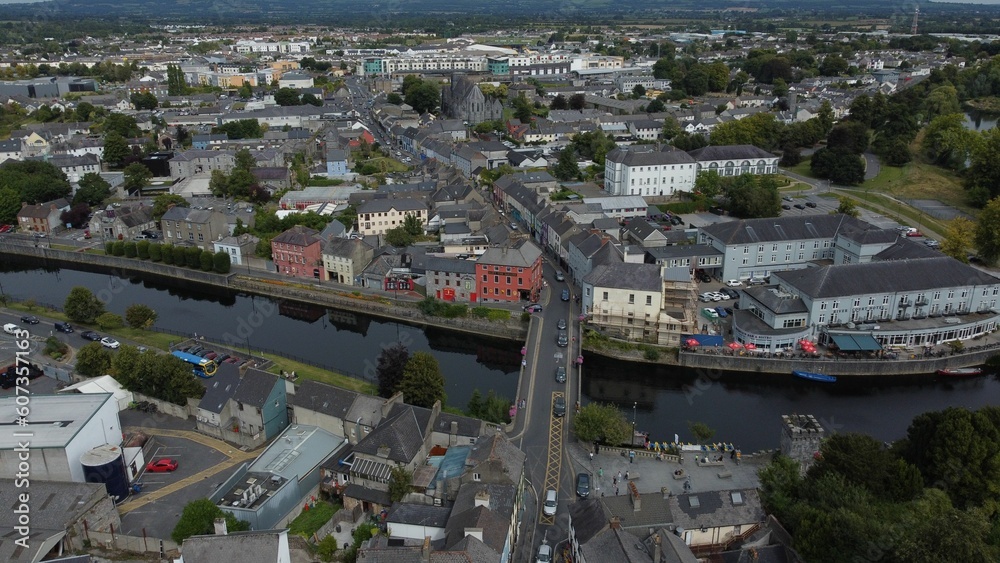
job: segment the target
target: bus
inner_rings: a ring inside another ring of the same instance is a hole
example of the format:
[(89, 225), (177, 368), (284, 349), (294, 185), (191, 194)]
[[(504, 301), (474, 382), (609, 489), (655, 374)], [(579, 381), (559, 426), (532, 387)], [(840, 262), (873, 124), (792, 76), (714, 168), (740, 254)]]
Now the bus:
[(213, 360), (204, 358), (191, 354), (180, 351), (175, 351), (171, 353), (176, 357), (194, 366), (193, 373), (199, 377), (208, 378), (213, 377), (217, 369), (217, 365)]

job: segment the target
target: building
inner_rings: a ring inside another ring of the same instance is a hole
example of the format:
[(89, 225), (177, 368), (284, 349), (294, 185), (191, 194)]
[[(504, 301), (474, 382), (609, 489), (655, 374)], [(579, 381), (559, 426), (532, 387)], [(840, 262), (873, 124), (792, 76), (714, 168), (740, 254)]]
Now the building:
[(608, 153), (605, 160), (605, 181), (604, 188), (609, 194), (617, 196), (628, 195), (669, 196), (681, 191), (688, 192), (693, 190), (698, 170), (696, 160), (687, 153), (666, 145), (658, 149), (651, 145), (639, 145), (617, 147)]
[(764, 150), (752, 145), (729, 145), (725, 146), (708, 146), (688, 152), (697, 162), (697, 172), (714, 171), (724, 177), (736, 176), (743, 174), (753, 174), (758, 175), (778, 173), (778, 157)]
[(101, 162), (99, 156), (89, 153), (77, 156), (68, 154), (55, 154), (44, 157), (44, 160), (60, 169), (66, 176), (70, 182), (78, 182), (86, 173), (97, 173), (101, 172)]
[(197, 150), (193, 149), (175, 154), (174, 158), (169, 160), (169, 167), (171, 178), (184, 178), (203, 173), (207, 174), (216, 169), (229, 174), (235, 166), (235, 152), (228, 150)]
[(282, 76), (278, 80), (280, 88), (291, 88), (295, 89), (310, 88), (314, 85), (314, 80), (310, 75), (300, 72), (288, 72), (281, 75)]
[(174, 561), (178, 563), (292, 563), (292, 558), (289, 546), (287, 529), (228, 533), (224, 518), (215, 521), (215, 534), (192, 536), (183, 541), (181, 558)]
[(642, 197), (635, 195), (619, 195), (620, 196), (584, 198), (584, 203), (588, 205), (592, 204), (600, 206), (602, 213), (606, 216), (623, 221), (636, 217), (646, 217), (648, 206), (646, 202)]
[(329, 148), (326, 152), (326, 173), (328, 177), (342, 176), (349, 173), (348, 162), (348, 156), (347, 151), (339, 148)]
[(214, 242), (222, 239), (230, 235), (226, 214), (213, 210), (188, 208), (190, 207), (172, 206), (162, 216), (160, 223), (165, 243), (180, 246), (196, 246), (208, 251), (214, 251)]
[(443, 301), (465, 303), (476, 303), (478, 297), (476, 277), (476, 260), (430, 257), (427, 261), (425, 268), (425, 275), (427, 294)]
[(500, 100), (496, 98), (487, 98), (479, 87), (478, 83), (468, 76), (460, 74), (453, 74), (451, 85), (444, 89), (442, 100), (443, 109), (450, 117), (464, 121), (473, 126), (481, 122), (503, 119), (503, 106)]
[(478, 282), (479, 302), (502, 302), (537, 301), (542, 287), (542, 253), (539, 247), (529, 241), (523, 240), (509, 246), (488, 248), (479, 258), (476, 264), (476, 275)]
[(291, 399), (293, 415), (293, 423), (317, 426), (327, 428), (335, 434), (345, 436), (350, 444), (356, 444), (376, 427), (391, 406), (390, 400), (312, 381), (308, 380), (302, 382)]
[(271, 242), (272, 256), (276, 271), (290, 276), (316, 279), (320, 279), (323, 262), (321, 251), (323, 241), (318, 235), (318, 231), (300, 225), (293, 227), (273, 238)]
[(214, 253), (223, 252), (228, 254), (230, 258), (230, 263), (235, 266), (245, 264), (248, 259), (254, 255), (260, 238), (246, 233), (236, 236), (229, 236), (213, 242)]
[(356, 279), (364, 268), (370, 263), (374, 255), (374, 249), (361, 238), (332, 238), (324, 244), (322, 251), (322, 258), (324, 269), (324, 280), (352, 286), (357, 284)]
[(413, 216), (417, 218), (421, 225), (426, 224), (428, 217), (427, 206), (423, 202), (407, 198), (401, 199), (374, 199), (358, 207), (357, 211), (358, 217), (359, 232), (364, 236), (375, 235), (384, 235), (388, 230), (403, 226), (407, 216)]
[(22, 231), (47, 234), (62, 230), (63, 226), (60, 220), (61, 213), (70, 209), (70, 205), (64, 198), (54, 201), (33, 205), (22, 202), (21, 210), (17, 214), (18, 225)]
[(88, 226), (92, 236), (99, 237), (102, 241), (130, 240), (134, 239), (145, 231), (156, 229), (156, 223), (151, 216), (151, 207), (146, 207), (141, 202), (136, 205), (124, 205), (120, 207), (109, 205), (106, 209), (95, 211), (89, 222)]
[(279, 205), (280, 209), (295, 209), (303, 211), (316, 210), (325, 205), (337, 206), (342, 205), (347, 205), (352, 194), (362, 191), (363, 187), (358, 184), (336, 186), (312, 186), (299, 190), (288, 191), (280, 198)]
[[(57, 481), (83, 483), (87, 481), (80, 459), (83, 454), (99, 446), (121, 446), (122, 432), (118, 416), (118, 405), (113, 394), (43, 395), (31, 395), (32, 414), (28, 427), (33, 433), (30, 441), (31, 449), (31, 473), (32, 485), (37, 481)], [(0, 466), (7, 476), (17, 474), (20, 461), (18, 449), (19, 442), (14, 433), (6, 433), (0, 441)], [(15, 396), (0, 397), (0, 407), (6, 408), (8, 412), (16, 412)]]
[(263, 445), (283, 431), (288, 426), (288, 417), (286, 403), (286, 388), (284, 380), (274, 375), (255, 368), (248, 368), (243, 374), (232, 398), (235, 404), (232, 430), (244, 438), (243, 443), (251, 448)]

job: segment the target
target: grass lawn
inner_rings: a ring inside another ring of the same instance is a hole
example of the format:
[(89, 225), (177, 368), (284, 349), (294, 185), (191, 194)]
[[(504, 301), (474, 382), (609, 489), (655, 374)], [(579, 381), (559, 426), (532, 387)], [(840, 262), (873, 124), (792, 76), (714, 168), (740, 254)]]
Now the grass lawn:
[(810, 168), (811, 164), (811, 157), (804, 157), (800, 163), (793, 167), (785, 167), (785, 170), (792, 172), (805, 177), (811, 178), (815, 178)]
[(49, 247), (56, 250), (60, 250), (73, 252), (79, 250), (79, 247), (69, 245), (57, 244), (50, 244)]
[(38, 305), (30, 307), (24, 302), (8, 303), (7, 308), (17, 311), (34, 314), (60, 321), (71, 322), (78, 331), (87, 330), (94, 330), (104, 334), (108, 334), (152, 348), (168, 350), (171, 343), (179, 341), (180, 337), (151, 330), (134, 329), (129, 327), (111, 330), (105, 330), (96, 325), (87, 325), (74, 322), (69, 320), (64, 313)]
[(292, 360), (276, 355), (258, 352), (258, 354), (274, 363), (268, 371), (277, 375), (283, 371), (288, 372), (294, 371), (299, 380), (311, 380), (363, 393), (374, 394), (377, 390), (374, 386), (364, 381)]
[(299, 535), (308, 539), (326, 523), (327, 523), (341, 506), (338, 504), (333, 504), (323, 501), (319, 501), (311, 508), (300, 513), (289, 525), (289, 533)]
[(376, 157), (360, 162), (360, 164), (371, 164), (379, 169), (380, 173), (405, 172), (410, 168), (407, 165), (395, 159), (387, 157)]

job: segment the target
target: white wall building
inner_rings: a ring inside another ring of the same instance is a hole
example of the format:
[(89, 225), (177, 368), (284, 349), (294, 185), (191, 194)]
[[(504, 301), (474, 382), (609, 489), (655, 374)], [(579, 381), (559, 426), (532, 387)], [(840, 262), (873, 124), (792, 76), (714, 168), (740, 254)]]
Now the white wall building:
[(607, 154), (605, 164), (605, 191), (613, 195), (668, 196), (676, 192), (693, 190), (697, 171), (696, 161), (687, 153), (665, 145), (660, 151), (650, 145), (640, 145), (633, 147), (618, 147)]

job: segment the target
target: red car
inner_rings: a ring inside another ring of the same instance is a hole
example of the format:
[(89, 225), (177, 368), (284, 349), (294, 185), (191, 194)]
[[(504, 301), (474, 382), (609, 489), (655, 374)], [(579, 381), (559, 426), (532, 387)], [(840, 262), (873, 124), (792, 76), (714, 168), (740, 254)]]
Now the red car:
[(178, 461), (171, 459), (163, 459), (154, 461), (147, 464), (146, 469), (149, 472), (170, 472), (175, 471), (178, 467)]
[(921, 237), (925, 236), (919, 231), (913, 230), (915, 231), (911, 231), (906, 234), (907, 237)]

